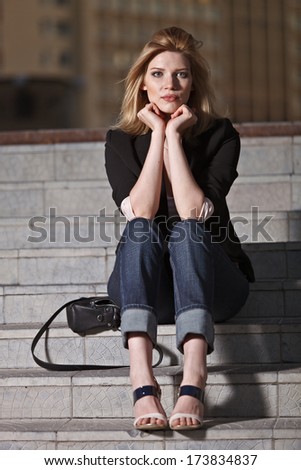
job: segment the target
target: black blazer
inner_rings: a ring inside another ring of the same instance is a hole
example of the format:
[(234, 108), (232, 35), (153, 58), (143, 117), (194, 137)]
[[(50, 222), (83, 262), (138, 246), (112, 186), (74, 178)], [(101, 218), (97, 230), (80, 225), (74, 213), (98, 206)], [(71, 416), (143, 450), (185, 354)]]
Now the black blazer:
[[(189, 163), (194, 178), (205, 194), (214, 203), (214, 214), (206, 222), (206, 226), (211, 232), (214, 241), (220, 243), (229, 257), (238, 264), (250, 282), (254, 282), (254, 274), (250, 261), (242, 249), (240, 242), (231, 223), (226, 197), (234, 181), (238, 177), (237, 166), (240, 150), (240, 140), (239, 135), (227, 118), (216, 120), (208, 130), (189, 139), (183, 139), (183, 147)], [(112, 196), (119, 210), (121, 203), (129, 194), (140, 174), (150, 145), (151, 132), (137, 136), (130, 135), (120, 130), (109, 130), (106, 138), (105, 163), (108, 179), (113, 191)], [(164, 182), (161, 191), (160, 205), (156, 217), (163, 216), (168, 218), (167, 201)]]

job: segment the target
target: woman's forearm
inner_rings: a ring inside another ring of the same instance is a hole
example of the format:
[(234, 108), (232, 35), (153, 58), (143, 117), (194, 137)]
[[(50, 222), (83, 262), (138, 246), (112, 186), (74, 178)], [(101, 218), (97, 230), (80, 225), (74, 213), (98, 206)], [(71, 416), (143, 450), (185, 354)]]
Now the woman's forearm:
[(130, 198), (132, 209), (136, 217), (142, 217), (150, 219), (154, 219), (159, 207), (162, 181), (163, 161), (163, 150), (165, 137), (164, 132), (157, 130), (152, 132), (150, 145), (146, 159), (139, 177), (135, 185), (130, 192)]
[(201, 188), (197, 184), (193, 176), (183, 149), (180, 134), (174, 133), (167, 137), (170, 172), (170, 178), (175, 204), (179, 215), (181, 219), (194, 218), (199, 218), (203, 205), (205, 196)]

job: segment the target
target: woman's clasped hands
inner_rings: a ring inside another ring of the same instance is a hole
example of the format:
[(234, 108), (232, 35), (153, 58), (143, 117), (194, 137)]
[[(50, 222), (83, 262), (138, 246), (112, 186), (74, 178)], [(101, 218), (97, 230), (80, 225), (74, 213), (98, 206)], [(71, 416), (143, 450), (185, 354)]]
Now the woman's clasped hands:
[(156, 104), (152, 103), (147, 103), (145, 107), (140, 110), (137, 115), (140, 120), (144, 123), (153, 131), (164, 131), (165, 135), (173, 134), (183, 135), (184, 131), (196, 124), (197, 120), (197, 117), (194, 111), (190, 107), (185, 104), (181, 105), (173, 114), (168, 115), (164, 113), (160, 110)]

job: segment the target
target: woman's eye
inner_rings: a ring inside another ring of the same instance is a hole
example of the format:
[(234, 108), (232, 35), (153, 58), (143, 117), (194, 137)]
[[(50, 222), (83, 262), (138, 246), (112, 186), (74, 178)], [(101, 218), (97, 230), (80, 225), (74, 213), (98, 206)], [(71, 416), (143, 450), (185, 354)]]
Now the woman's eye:
[(177, 75), (177, 77), (182, 78), (186, 78), (188, 77), (188, 73), (183, 71), (182, 72), (178, 72)]
[[(178, 71), (180, 72), (176, 72), (175, 75), (178, 78), (187, 78), (188, 76), (188, 72), (186, 71)], [(161, 71), (154, 71), (150, 74), (154, 77), (158, 78), (163, 76), (163, 72)]]
[(158, 71), (154, 71), (153, 73), (152, 71), (152, 76), (157, 77), (161, 77), (162, 76), (162, 72)]

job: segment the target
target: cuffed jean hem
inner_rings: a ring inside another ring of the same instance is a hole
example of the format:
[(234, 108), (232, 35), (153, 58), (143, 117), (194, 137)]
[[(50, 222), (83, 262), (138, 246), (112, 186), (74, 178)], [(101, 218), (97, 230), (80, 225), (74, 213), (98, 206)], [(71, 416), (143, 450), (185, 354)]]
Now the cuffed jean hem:
[(147, 333), (151, 340), (154, 345), (158, 344), (157, 343), (157, 319), (153, 311), (140, 307), (131, 307), (127, 308), (122, 312), (121, 319), (121, 327), (122, 339), (124, 347), (128, 349), (128, 333), (139, 332)]
[(208, 354), (212, 353), (214, 349), (214, 327), (212, 317), (208, 311), (201, 308), (194, 308), (182, 312), (177, 316), (176, 321), (176, 335), (177, 347), (180, 352), (184, 353), (183, 349), (183, 345), (186, 335), (190, 333), (202, 335), (205, 339), (208, 345)]

